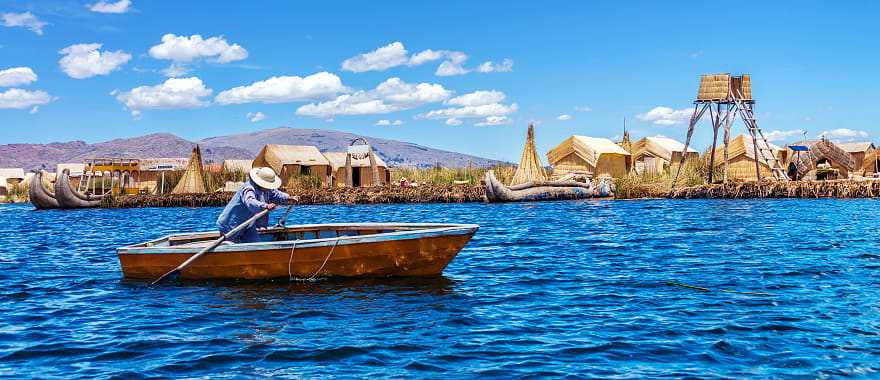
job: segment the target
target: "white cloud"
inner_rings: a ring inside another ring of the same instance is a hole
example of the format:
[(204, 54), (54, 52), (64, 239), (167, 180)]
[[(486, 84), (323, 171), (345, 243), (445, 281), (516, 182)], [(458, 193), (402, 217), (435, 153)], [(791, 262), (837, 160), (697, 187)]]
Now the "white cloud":
[(189, 37), (166, 34), (162, 38), (160, 44), (153, 46), (149, 49), (149, 55), (155, 59), (170, 60), (174, 63), (162, 72), (168, 76), (183, 75), (183, 70), (187, 69), (182, 65), (201, 59), (207, 59), (212, 62), (223, 64), (246, 59), (248, 55), (247, 50), (237, 44), (229, 44), (223, 36), (204, 39), (201, 35), (193, 35)]
[(484, 121), (474, 124), (476, 126), (491, 126), (498, 125), (509, 124), (512, 120), (506, 116), (489, 116), (484, 119)]
[(401, 42), (394, 42), (390, 44), (379, 48), (371, 52), (360, 54), (354, 57), (344, 60), (342, 64), (342, 70), (354, 72), (381, 71), (404, 64), (408, 61), (408, 53), (404, 46)]
[(418, 116), (422, 118), (433, 119), (464, 118), (484, 118), (490, 116), (502, 116), (516, 112), (519, 109), (517, 104), (506, 105), (497, 103), (483, 105), (441, 109), (439, 110), (433, 110)]
[(126, 53), (120, 50), (115, 52), (105, 51), (98, 51), (103, 45), (99, 43), (91, 44), (77, 44), (69, 46), (59, 51), (59, 53), (64, 55), (59, 61), (60, 68), (69, 76), (76, 79), (83, 79), (99, 75), (107, 75), (126, 63), (132, 58), (131, 54)]
[(383, 119), (378, 121), (374, 124), (377, 126), (399, 126), (404, 124), (405, 123), (401, 120), (393, 120)]
[(592, 108), (588, 106), (575, 106), (574, 109), (575, 111), (580, 112), (591, 112), (592, 110)]
[(794, 130), (784, 130), (786, 131), (779, 130), (775, 130), (765, 133), (764, 135), (767, 140), (771, 142), (776, 141), (785, 141), (789, 140), (794, 137), (798, 137), (803, 135), (804, 131), (800, 129), (796, 129)]
[(9, 87), (13, 86), (26, 85), (36, 81), (38, 78), (34, 71), (28, 67), (15, 67), (0, 71), (0, 87)]
[(455, 118), (450, 118), (445, 121), (446, 126), (447, 125), (452, 126), (458, 126), (463, 124), (463, 121), (460, 120)]
[(557, 120), (564, 121), (571, 120), (572, 118), (572, 116), (567, 114), (562, 114), (557, 117)]
[(465, 53), (459, 52), (449, 52), (446, 56), (446, 60), (442, 62), (435, 72), (435, 75), (440, 76), (451, 76), (468, 74), (469, 70), (463, 67), (464, 62), (469, 58)]
[(449, 52), (445, 50), (441, 50), (437, 51), (429, 49), (423, 51), (418, 53), (411, 56), (409, 60), (409, 64), (414, 66), (423, 64), (432, 61), (438, 60), (446, 56)]
[(52, 101), (52, 97), (47, 93), (43, 91), (33, 91), (14, 88), (12, 88), (0, 93), (0, 109), (21, 109), (47, 104)]
[(169, 109), (192, 108), (206, 106), (210, 103), (202, 98), (212, 95), (212, 90), (205, 87), (202, 81), (198, 77), (170, 78), (163, 83), (153, 86), (140, 86), (124, 92), (116, 90), (110, 93), (127, 107), (135, 118), (140, 116), (142, 110), (149, 109)]
[(332, 100), (320, 103), (304, 105), (297, 109), (296, 114), (302, 116), (318, 117), (328, 119), (341, 115), (355, 115), (382, 114), (411, 109), (425, 104), (440, 102), (449, 98), (452, 92), (445, 89), (442, 85), (425, 83), (413, 84), (404, 82), (398, 78), (390, 78), (377, 86), (375, 90), (365, 91), (360, 91), (350, 94), (343, 94)]
[(481, 91), (483, 90), (470, 93), (453, 98), (446, 102), (447, 104), (457, 106), (478, 106), (502, 102), (506, 97), (503, 92), (493, 90), (487, 91)]
[(847, 128), (839, 128), (828, 131), (824, 131), (818, 135), (821, 137), (824, 137), (833, 140), (841, 142), (848, 142), (868, 137), (869, 135), (866, 131), (849, 129)]
[(166, 68), (159, 71), (164, 75), (168, 77), (179, 77), (184, 76), (188, 74), (192, 71), (187, 65), (175, 62), (170, 65)]
[(477, 67), (477, 71), (482, 73), (497, 72), (512, 72), (513, 63), (512, 59), (506, 58), (501, 63), (495, 64), (491, 61), (487, 61)]
[(636, 115), (636, 118), (643, 121), (650, 122), (657, 125), (669, 126), (688, 122), (692, 114), (693, 110), (691, 109), (687, 109), (675, 110), (670, 107), (656, 107), (644, 114)]
[(4, 13), (0, 14), (0, 20), (1, 18), (5, 27), (24, 27), (39, 35), (43, 35), (43, 29), (48, 23), (40, 20), (30, 12), (26, 12), (22, 13)]
[(132, 4), (132, 0), (120, 0), (116, 2), (110, 2), (105, 0), (101, 0), (89, 6), (89, 9), (94, 12), (103, 13), (107, 13), (118, 14), (127, 12)]
[(341, 79), (333, 73), (321, 72), (303, 78), (298, 76), (287, 76), (273, 77), (263, 81), (258, 81), (246, 86), (241, 86), (223, 91), (217, 95), (216, 101), (221, 104), (238, 104), (255, 102), (270, 103), (282, 103), (318, 99), (334, 96), (341, 92), (349, 91), (342, 83)]
[(250, 112), (245, 116), (253, 123), (258, 122), (266, 119), (266, 115), (261, 112)]

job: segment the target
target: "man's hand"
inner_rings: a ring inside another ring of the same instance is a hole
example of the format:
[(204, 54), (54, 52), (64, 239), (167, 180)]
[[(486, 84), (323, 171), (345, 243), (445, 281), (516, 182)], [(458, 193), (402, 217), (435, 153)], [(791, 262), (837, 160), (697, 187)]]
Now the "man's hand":
[(277, 206), (277, 205), (273, 203), (269, 203), (264, 207), (269, 210), (274, 210)]
[(288, 198), (288, 204), (297, 203), (301, 200), (300, 199), (298, 196), (292, 196)]

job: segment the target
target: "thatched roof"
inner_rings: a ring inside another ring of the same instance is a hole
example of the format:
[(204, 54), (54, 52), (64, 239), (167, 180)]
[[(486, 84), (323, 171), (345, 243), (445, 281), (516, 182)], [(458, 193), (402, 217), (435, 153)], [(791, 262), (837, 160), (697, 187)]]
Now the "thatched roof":
[(548, 152), (547, 155), (548, 160), (552, 165), (573, 153), (585, 161), (592, 166), (596, 166), (600, 156), (604, 154), (609, 154), (625, 156), (630, 156), (630, 153), (609, 139), (583, 136), (579, 135), (573, 135)]
[(249, 172), (252, 168), (253, 160), (229, 159), (223, 161), (222, 168), (228, 172), (241, 172), (245, 173)]
[(816, 167), (818, 161), (825, 159), (843, 167), (850, 171), (855, 170), (855, 163), (850, 154), (838, 145), (826, 139), (821, 139), (817, 140), (808, 140), (788, 145), (790, 146), (795, 145), (807, 146), (809, 150), (800, 154), (789, 154), (788, 160), (787, 164), (792, 162), (797, 165), (798, 175), (803, 176)]
[(268, 144), (262, 148), (253, 162), (253, 167), (271, 167), (279, 175), (285, 165), (320, 166), (329, 166), (330, 164), (326, 157), (314, 146)]
[(863, 153), (875, 149), (874, 143), (870, 142), (851, 142), (849, 143), (841, 143), (835, 144), (839, 147), (848, 153)]
[(202, 163), (201, 151), (198, 145), (193, 148), (191, 157), (187, 168), (180, 180), (173, 190), (171, 194), (189, 194), (206, 193), (206, 188)]
[[(325, 152), (323, 154), (334, 171), (345, 167), (347, 152)], [(351, 161), (352, 167), (370, 167), (370, 162), (369, 157), (363, 157), (365, 158), (353, 159)], [(377, 167), (383, 167), (387, 168), (387, 164), (378, 155), (374, 154)]]
[(21, 168), (0, 168), (0, 177), (7, 179), (15, 179), (24, 180), (26, 176), (24, 170)]
[[(647, 153), (655, 157), (661, 158), (667, 161), (671, 161), (674, 152), (684, 152), (684, 144), (668, 137), (656, 136), (652, 137), (645, 137), (633, 143), (630, 151), (635, 157)], [(690, 153), (699, 154), (696, 150), (691, 147), (688, 147), (688, 152)]]
[[(728, 158), (731, 160), (741, 156), (745, 156), (751, 160), (755, 160), (754, 144), (751, 136), (741, 134), (730, 140), (730, 145), (728, 153)], [(724, 164), (724, 144), (722, 143), (717, 146), (714, 152), (714, 162), (715, 166), (720, 166)], [(771, 143), (765, 145), (763, 141), (759, 140), (758, 141), (759, 150), (762, 147), (772, 149), (775, 158), (777, 153), (783, 149), (780, 147)], [(760, 163), (769, 166), (768, 162), (763, 157), (757, 161)]]
[(509, 185), (511, 186), (534, 181), (546, 181), (547, 177), (536, 150), (534, 135), (534, 127), (531, 123), (528, 127), (527, 137), (519, 165)]

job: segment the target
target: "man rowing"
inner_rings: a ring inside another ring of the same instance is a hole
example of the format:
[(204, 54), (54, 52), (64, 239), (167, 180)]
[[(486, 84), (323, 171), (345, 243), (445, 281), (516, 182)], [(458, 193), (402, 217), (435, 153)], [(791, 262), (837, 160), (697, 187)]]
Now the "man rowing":
[[(278, 204), (284, 204), (298, 200), (298, 197), (293, 197), (277, 189), (281, 186), (281, 178), (277, 176), (273, 169), (266, 167), (258, 167), (250, 170), (247, 182), (239, 188), (218, 218), (217, 223), (221, 232), (225, 234), (264, 209), (272, 210), (276, 208)], [(268, 215), (249, 226), (230, 240), (236, 243), (246, 243), (259, 241), (258, 227), (266, 227), (268, 223)]]

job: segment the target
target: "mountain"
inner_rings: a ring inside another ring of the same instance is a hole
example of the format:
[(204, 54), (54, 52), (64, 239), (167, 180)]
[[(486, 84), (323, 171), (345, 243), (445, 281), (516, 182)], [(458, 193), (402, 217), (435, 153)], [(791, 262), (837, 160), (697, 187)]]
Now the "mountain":
[[(191, 150), (196, 144), (200, 145), (205, 162), (221, 162), (225, 159), (251, 159), (266, 144), (316, 145), (321, 151), (344, 151), (352, 140), (360, 136), (346, 132), (314, 129), (276, 128), (252, 133), (213, 137), (196, 142), (192, 142), (169, 133), (158, 133), (138, 137), (118, 139), (92, 144), (81, 141), (57, 142), (46, 144), (10, 144), (0, 145), (0, 167), (19, 167), (30, 170), (42, 167), (54, 172), (55, 164), (81, 162), (86, 158), (106, 157), (157, 158), (189, 157)], [(489, 166), (500, 162), (474, 156), (434, 149), (406, 142), (366, 137), (377, 153), (391, 166), (408, 166), (429, 167), (438, 164), (449, 167), (464, 167), (470, 163), (475, 166)]]
[(235, 147), (247, 150), (256, 155), (265, 144), (310, 145), (318, 147), (322, 152), (331, 151), (345, 151), (351, 142), (356, 138), (363, 137), (367, 140), (377, 154), (390, 166), (405, 166), (430, 167), (439, 164), (446, 167), (466, 167), (469, 163), (473, 166), (485, 167), (501, 163), (500, 161), (493, 160), (465, 154), (435, 149), (407, 142), (370, 137), (366, 137), (346, 132), (316, 129), (302, 129), (281, 127), (250, 133), (209, 138), (201, 140), (200, 144)]

